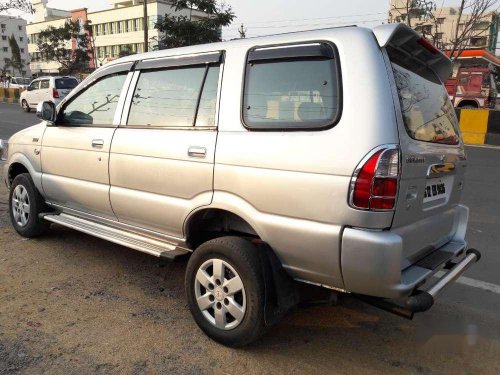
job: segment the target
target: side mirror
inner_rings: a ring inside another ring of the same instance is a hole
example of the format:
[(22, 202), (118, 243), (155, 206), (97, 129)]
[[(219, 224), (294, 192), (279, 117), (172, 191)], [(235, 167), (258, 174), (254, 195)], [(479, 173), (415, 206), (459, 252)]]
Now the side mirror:
[(28, 86), (27, 89), (27, 91), (33, 91), (33, 88), (30, 86)]
[(36, 116), (41, 119), (50, 122), (54, 123), (56, 119), (56, 108), (54, 103), (50, 101), (46, 101), (38, 103), (36, 112)]

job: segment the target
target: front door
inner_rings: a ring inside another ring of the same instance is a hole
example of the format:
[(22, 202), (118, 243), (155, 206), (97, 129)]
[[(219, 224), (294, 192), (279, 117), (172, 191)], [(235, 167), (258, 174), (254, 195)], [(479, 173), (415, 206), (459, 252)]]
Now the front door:
[(122, 91), (126, 91), (127, 71), (115, 72), (96, 79), (79, 92), (72, 96), (59, 112), (56, 124), (52, 126), (48, 126), (44, 134), (41, 153), (42, 169), (42, 186), (48, 201), (63, 208), (67, 208), (111, 219), (116, 219), (112, 211), (109, 199), (109, 180), (108, 167), (110, 146), (116, 126), (115, 117)]
[(177, 237), (182, 237), (184, 220), (190, 212), (199, 207), (210, 204), (213, 196), (213, 172), (216, 138), (216, 112), (220, 72), (219, 53), (215, 58), (201, 58), (197, 64), (196, 58), (190, 57), (190, 65), (174, 66), (183, 63), (183, 59), (165, 59), (164, 63), (157, 61), (151, 66), (139, 63), (133, 81), (137, 81), (134, 90), (129, 90), (126, 107), (131, 109), (121, 120), (123, 125), (117, 129), (112, 144), (110, 158), (111, 205), (119, 221), (125, 223)]
[(36, 107), (36, 106), (38, 102), (38, 97), (40, 85), (40, 81), (33, 81), (28, 88), (26, 94), (26, 99), (30, 107)]

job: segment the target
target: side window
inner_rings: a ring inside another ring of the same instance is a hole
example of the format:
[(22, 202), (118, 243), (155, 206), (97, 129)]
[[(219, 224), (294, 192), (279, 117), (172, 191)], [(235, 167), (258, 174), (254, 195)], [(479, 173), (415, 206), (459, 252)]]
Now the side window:
[(48, 80), (43, 80), (41, 81), (40, 82), (40, 89), (48, 89), (50, 85), (50, 81)]
[(215, 117), (216, 113), (217, 97), (220, 68), (219, 66), (210, 66), (203, 86), (203, 90), (200, 99), (195, 125), (199, 127), (212, 127), (216, 126), (216, 121)]
[(39, 89), (40, 81), (35, 81), (31, 83), (29, 87), (30, 87), (30, 91), (33, 90), (37, 90)]
[(127, 124), (132, 125), (141, 125), (159, 127), (192, 127), (194, 123), (199, 99), (205, 76), (207, 74), (207, 89), (203, 91), (202, 99), (203, 103), (200, 107), (200, 126), (209, 126), (215, 123), (215, 114), (211, 112), (212, 105), (215, 113), (215, 101), (212, 97), (217, 91), (217, 81), (214, 88), (213, 76), (217, 74), (218, 68), (210, 67), (208, 73), (206, 66), (197, 66), (195, 67), (184, 67), (145, 71), (141, 72), (133, 97)]
[(251, 51), (247, 62), (243, 106), (243, 121), (248, 128), (255, 129), (277, 130), (282, 129), (319, 129), (331, 126), (336, 122), (339, 112), (339, 100), (340, 96), (335, 53), (330, 45), (323, 44), (310, 44), (312, 45), (267, 48)]
[(59, 115), (58, 123), (73, 126), (102, 125), (112, 125), (117, 105), (123, 85), (126, 79), (127, 73), (124, 72), (107, 76), (99, 80), (91, 86), (86, 88), (68, 103)]

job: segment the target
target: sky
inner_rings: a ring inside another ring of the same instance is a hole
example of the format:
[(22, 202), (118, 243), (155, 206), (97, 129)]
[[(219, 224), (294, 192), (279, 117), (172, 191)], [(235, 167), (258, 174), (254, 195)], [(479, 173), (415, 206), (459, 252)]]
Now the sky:
[[(389, 0), (225, 0), (226, 4), (231, 6), (237, 17), (230, 26), (223, 29), (223, 39), (229, 39), (239, 37), (238, 29), (243, 22), (248, 37), (319, 28), (356, 24), (360, 26), (372, 27), (383, 23), (386, 19), (389, 6)], [(110, 4), (105, 0), (53, 0), (48, 2), (49, 7), (69, 10), (83, 7), (87, 7), (90, 12), (108, 8)], [(437, 5), (449, 6), (458, 4), (459, 0), (436, 0)]]

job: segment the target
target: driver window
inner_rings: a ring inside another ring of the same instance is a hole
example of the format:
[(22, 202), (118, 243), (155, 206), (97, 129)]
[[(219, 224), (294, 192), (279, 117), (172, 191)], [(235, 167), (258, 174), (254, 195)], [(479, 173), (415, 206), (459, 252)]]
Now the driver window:
[(73, 126), (106, 125), (112, 125), (116, 109), (122, 88), (128, 72), (124, 72), (107, 76), (101, 79), (86, 89), (70, 101), (64, 108), (59, 118), (58, 124)]
[(37, 82), (32, 82), (30, 86), (30, 91), (33, 90), (38, 90), (39, 88), (40, 81), (35, 81)]

